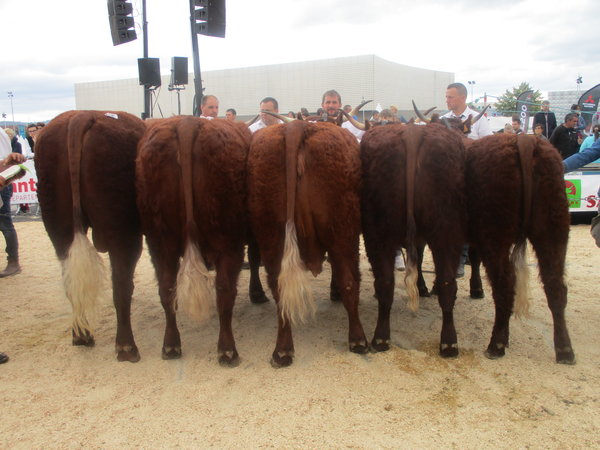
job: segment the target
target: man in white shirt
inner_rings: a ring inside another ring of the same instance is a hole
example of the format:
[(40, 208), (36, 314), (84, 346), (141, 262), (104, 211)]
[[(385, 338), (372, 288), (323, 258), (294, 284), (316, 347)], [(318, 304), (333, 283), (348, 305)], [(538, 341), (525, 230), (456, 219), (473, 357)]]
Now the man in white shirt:
[(283, 121), (275, 117), (268, 114), (263, 113), (262, 111), (267, 111), (275, 113), (279, 113), (278, 104), (277, 100), (272, 97), (265, 97), (259, 104), (260, 115), (260, 119), (249, 126), (249, 130), (253, 133), (260, 129), (264, 128), (268, 126), (276, 124), (283, 123)]
[[(467, 88), (461, 83), (453, 83), (448, 86), (446, 92), (446, 101), (449, 111), (441, 117), (454, 118), (458, 118), (464, 122), (470, 115), (473, 121), (480, 112), (468, 108), (466, 104), (467, 94)], [(471, 126), (471, 131), (468, 137), (472, 139), (478, 139), (492, 134), (492, 131), (486, 118), (483, 117)]]
[(218, 117), (219, 101), (217, 97), (213, 95), (203, 95), (201, 102), (201, 118), (203, 118), (211, 120)]
[[(446, 101), (449, 112), (441, 117), (453, 118), (457, 118), (464, 122), (470, 116), (473, 121), (480, 113), (466, 106), (467, 92), (467, 88), (461, 83), (453, 83), (447, 86), (446, 95)], [(493, 134), (486, 117), (483, 117), (471, 126), (471, 131), (467, 138), (474, 139), (478, 139)], [(464, 265), (466, 261), (468, 253), (468, 246), (464, 246), (463, 252), (457, 272), (457, 278), (464, 277)]]
[[(321, 108), (327, 112), (328, 116), (335, 117), (339, 114), (339, 110), (342, 106), (341, 97), (339, 93), (335, 90), (329, 90), (324, 93), (322, 97), (322, 101)], [(346, 121), (340, 126), (353, 134), (359, 142), (364, 134), (365, 132), (355, 127), (350, 121)]]

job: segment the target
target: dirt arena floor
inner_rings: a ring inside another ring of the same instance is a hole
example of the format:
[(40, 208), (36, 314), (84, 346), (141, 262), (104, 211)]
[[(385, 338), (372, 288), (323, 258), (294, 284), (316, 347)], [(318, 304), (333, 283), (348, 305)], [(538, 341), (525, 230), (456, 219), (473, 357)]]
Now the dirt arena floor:
[[(164, 321), (153, 270), (146, 250), (137, 268), (132, 313), (133, 328), (142, 359), (137, 363), (117, 363), (114, 352), (116, 321), (109, 286), (100, 309), (95, 348), (71, 347), (69, 303), (62, 293), (59, 264), (40, 220), (16, 222), (21, 246), (22, 274), (2, 280), (0, 350), (10, 354), (10, 361), (0, 367), (0, 448), (110, 449), (115, 448), (407, 448), (507, 449), (522, 448), (600, 448), (600, 316), (598, 272), (600, 253), (589, 234), (589, 225), (572, 226), (567, 264), (569, 292), (567, 317), (577, 361), (573, 367), (554, 363), (551, 316), (537, 278), (531, 280), (532, 317), (526, 321), (512, 320), (511, 346), (503, 359), (491, 361), (483, 355), (492, 330), (493, 306), (488, 285), (484, 301), (468, 298), (468, 277), (460, 280), (455, 316), (461, 353), (459, 359), (443, 360), (436, 354), (442, 318), (436, 299), (423, 299), (417, 314), (405, 309), (401, 276), (397, 278), (396, 300), (392, 313), (392, 349), (387, 353), (354, 354), (347, 352), (347, 319), (343, 306), (328, 301), (329, 267), (312, 284), (319, 306), (314, 320), (294, 330), (296, 357), (292, 367), (274, 370), (268, 362), (275, 343), (276, 313), (274, 303), (253, 306), (248, 299), (248, 271), (242, 271), (233, 325), (242, 364), (235, 368), (223, 368), (217, 363), (216, 346), (218, 329), (216, 315), (202, 326), (179, 314), (184, 356), (179, 360), (165, 361), (160, 358)], [(361, 318), (368, 337), (372, 338), (377, 312), (369, 266), (363, 251), (362, 259)], [(433, 279), (431, 259), (424, 264), (428, 283)], [(536, 276), (535, 260), (530, 256), (532, 276)]]

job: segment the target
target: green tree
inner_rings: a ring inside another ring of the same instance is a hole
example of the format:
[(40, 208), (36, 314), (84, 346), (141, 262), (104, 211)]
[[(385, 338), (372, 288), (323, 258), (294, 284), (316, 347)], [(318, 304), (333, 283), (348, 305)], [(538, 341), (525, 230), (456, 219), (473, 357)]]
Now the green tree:
[[(517, 113), (516, 106), (517, 99), (520, 94), (529, 90), (534, 90), (530, 86), (528, 82), (523, 82), (517, 87), (513, 87), (512, 91), (506, 90), (504, 94), (498, 98), (498, 100), (495, 105), (495, 109), (500, 112), (504, 116), (511, 116)], [(542, 94), (539, 90), (535, 90), (532, 99), (532, 104), (530, 110), (533, 114), (541, 109)]]

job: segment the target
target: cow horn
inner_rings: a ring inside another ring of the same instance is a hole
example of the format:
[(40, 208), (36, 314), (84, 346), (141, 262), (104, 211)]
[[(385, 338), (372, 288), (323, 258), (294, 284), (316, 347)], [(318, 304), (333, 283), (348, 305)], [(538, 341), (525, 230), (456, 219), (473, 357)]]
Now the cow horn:
[(433, 106), (435, 107), (432, 107), (425, 111), (424, 115), (426, 116), (428, 115), (438, 107)]
[(346, 117), (347, 120), (351, 122), (352, 125), (358, 129), (365, 131), (368, 130), (368, 126), (357, 120), (349, 114), (342, 110), (338, 110)]
[(471, 123), (471, 125), (473, 125), (484, 115), (487, 110), (491, 105), (487, 105), (482, 111), (483, 112), (479, 113)]
[(281, 120), (285, 123), (289, 123), (293, 121), (298, 120), (293, 118), (269, 111), (263, 110), (261, 110), (261, 113), (267, 114), (277, 118)]
[(358, 115), (358, 113), (363, 106), (370, 102), (372, 102), (372, 100), (367, 100), (365, 101), (364, 101), (355, 107), (349, 114), (352, 116)]
[[(426, 118), (424, 114), (422, 114), (415, 104), (414, 100), (412, 100), (413, 108), (418, 118), (425, 123), (429, 123), (430, 121), (430, 120)], [(435, 109), (435, 108), (436, 107), (432, 108)]]
[(246, 126), (250, 126), (251, 125), (257, 121), (259, 117), (259, 115), (257, 115), (252, 119), (250, 120), (245, 122)]

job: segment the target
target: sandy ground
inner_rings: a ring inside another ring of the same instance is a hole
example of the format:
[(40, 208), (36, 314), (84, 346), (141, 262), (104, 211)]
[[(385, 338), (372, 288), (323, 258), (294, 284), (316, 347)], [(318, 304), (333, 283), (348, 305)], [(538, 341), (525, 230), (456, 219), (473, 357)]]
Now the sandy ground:
[[(276, 333), (275, 304), (253, 305), (248, 301), (247, 271), (242, 272), (233, 325), (242, 362), (237, 368), (221, 368), (216, 360), (217, 317), (200, 326), (183, 316), (180, 321), (184, 356), (180, 360), (162, 361), (161, 352), (164, 318), (147, 252), (138, 264), (132, 314), (133, 328), (142, 359), (137, 364), (117, 362), (114, 353), (115, 316), (109, 290), (101, 308), (95, 349), (70, 346), (70, 305), (62, 293), (59, 264), (40, 220), (16, 223), (20, 239), (23, 274), (2, 280), (0, 346), (12, 359), (0, 367), (1, 393), (0, 448), (257, 448), (600, 448), (600, 370), (598, 274), (600, 250), (593, 245), (588, 225), (573, 225), (568, 260), (569, 307), (568, 321), (578, 364), (572, 367), (554, 363), (551, 318), (538, 279), (531, 279), (532, 319), (512, 322), (511, 346), (502, 360), (490, 361), (483, 356), (492, 329), (493, 307), (488, 286), (485, 300), (469, 300), (467, 278), (461, 279), (455, 315), (461, 352), (459, 359), (445, 361), (436, 355), (442, 317), (435, 299), (424, 299), (416, 315), (404, 307), (402, 282), (399, 276), (392, 318), (392, 349), (387, 353), (358, 355), (347, 352), (347, 319), (342, 305), (328, 302), (329, 268), (312, 283), (319, 305), (315, 320), (295, 330), (296, 359), (292, 367), (275, 370), (268, 364)], [(374, 328), (377, 310), (367, 259), (362, 255), (361, 319), (370, 340)], [(431, 261), (426, 261), (427, 281), (432, 282)]]

